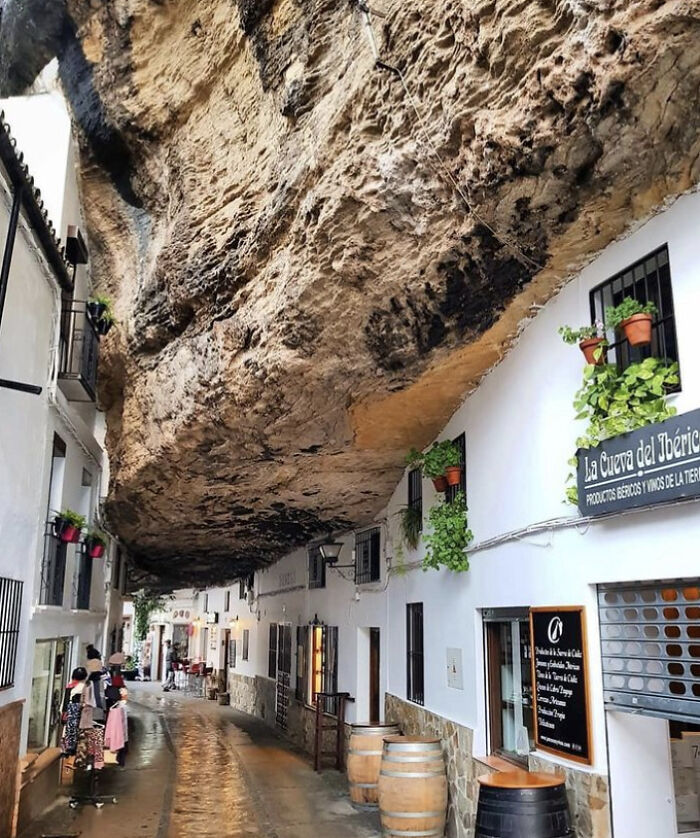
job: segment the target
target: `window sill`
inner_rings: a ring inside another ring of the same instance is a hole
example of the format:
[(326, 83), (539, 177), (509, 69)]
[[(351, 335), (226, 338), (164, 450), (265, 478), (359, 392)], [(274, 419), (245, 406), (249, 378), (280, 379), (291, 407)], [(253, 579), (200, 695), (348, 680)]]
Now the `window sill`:
[(497, 755), (490, 755), (488, 756), (474, 756), (473, 759), (477, 762), (497, 772), (509, 772), (517, 770), (527, 771), (527, 767), (521, 763), (514, 760), (510, 760)]

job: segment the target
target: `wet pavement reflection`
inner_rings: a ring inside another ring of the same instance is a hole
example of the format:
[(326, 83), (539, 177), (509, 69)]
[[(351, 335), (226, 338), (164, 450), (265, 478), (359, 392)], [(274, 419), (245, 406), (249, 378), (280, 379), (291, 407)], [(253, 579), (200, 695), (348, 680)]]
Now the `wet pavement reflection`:
[(306, 758), (293, 751), (262, 722), (206, 700), (177, 693), (163, 693), (158, 685), (135, 684), (130, 695), (130, 751), (126, 767), (107, 766), (101, 777), (101, 793), (117, 796), (117, 805), (106, 804), (100, 811), (89, 805), (77, 810), (69, 809), (65, 796), (21, 838), (78, 834), (90, 838), (140, 836), (155, 838), (255, 838), (262, 835), (277, 838), (311, 838), (331, 832), (334, 838), (377, 838), (380, 833), (377, 815), (354, 810), (347, 796), (345, 778), (333, 771), (315, 774)]

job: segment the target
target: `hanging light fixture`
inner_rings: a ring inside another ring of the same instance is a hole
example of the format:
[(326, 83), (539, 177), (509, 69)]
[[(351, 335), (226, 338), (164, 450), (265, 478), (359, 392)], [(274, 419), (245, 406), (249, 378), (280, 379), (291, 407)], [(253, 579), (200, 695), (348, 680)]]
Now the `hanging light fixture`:
[(335, 565), (337, 562), (343, 546), (342, 542), (334, 542), (329, 534), (328, 540), (325, 542), (319, 545), (319, 551), (326, 564), (331, 565)]

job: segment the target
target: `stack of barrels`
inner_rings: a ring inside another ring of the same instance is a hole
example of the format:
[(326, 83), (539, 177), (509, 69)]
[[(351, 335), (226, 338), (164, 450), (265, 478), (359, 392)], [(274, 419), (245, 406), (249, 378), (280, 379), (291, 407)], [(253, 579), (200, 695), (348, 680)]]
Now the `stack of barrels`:
[(348, 776), (352, 801), (358, 805), (379, 807), (383, 833), (386, 838), (408, 838), (419, 835), (423, 838), (439, 838), (444, 834), (447, 803), (447, 777), (440, 738), (400, 736), (396, 726), (353, 725), (348, 756)]

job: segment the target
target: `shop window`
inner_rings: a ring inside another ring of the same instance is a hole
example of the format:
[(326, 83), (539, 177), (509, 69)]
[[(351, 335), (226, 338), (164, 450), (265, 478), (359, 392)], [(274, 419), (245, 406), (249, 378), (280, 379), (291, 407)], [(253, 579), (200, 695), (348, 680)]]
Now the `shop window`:
[(407, 699), (420, 705), (424, 705), (424, 653), (423, 630), (423, 603), (410, 603), (406, 605), (407, 625)]
[(326, 584), (326, 579), (325, 564), (318, 545), (312, 545), (308, 550), (309, 589), (316, 589), (325, 588)]
[(412, 509), (416, 510), (420, 521), (420, 528), (422, 531), (422, 516), (423, 512), (422, 503), (422, 474), (421, 470), (417, 468), (408, 472), (407, 481), (408, 492), (407, 499), (407, 506)]
[(451, 441), (457, 447), (460, 453), (460, 464), (462, 468), (460, 478), (459, 484), (455, 486), (449, 486), (445, 494), (446, 499), (449, 503), (454, 500), (458, 493), (462, 493), (466, 499), (466, 441), (464, 432)]
[[(297, 700), (315, 706), (318, 693), (329, 693), (338, 691), (337, 674), (338, 628), (333, 626), (310, 625), (297, 627), (297, 661), (296, 696)], [(337, 713), (337, 700), (325, 699), (324, 711), (333, 714)]]
[(22, 581), (6, 578), (0, 578), (0, 689), (8, 688), (14, 685), (15, 671), (20, 629), (20, 618), (22, 599), (23, 585)]
[(249, 657), (249, 630), (244, 628), (243, 632), (242, 643), (242, 661), (248, 661)]
[(359, 533), (355, 536), (355, 584), (361, 584), (380, 580), (380, 557), (381, 549), (380, 528), (376, 527)]
[(528, 609), (509, 610), (493, 610), (484, 613), (486, 651), (489, 729), (489, 744), (490, 752), (524, 764), (534, 744), (532, 668)]
[(669, 725), (670, 745), (677, 827), (677, 831), (680, 835), (691, 833), (696, 836), (700, 830), (700, 723), (695, 724), (670, 720)]
[(652, 342), (649, 346), (631, 347), (621, 332), (613, 333), (606, 329), (609, 341), (608, 360), (621, 370), (650, 356), (661, 358), (666, 363), (679, 361), (668, 249), (665, 245), (599, 285), (590, 292), (590, 306), (592, 322), (601, 321), (605, 324), (605, 308), (620, 304), (624, 298), (630, 297), (643, 303), (653, 302), (657, 308), (652, 331)]
[(29, 699), (28, 749), (40, 749), (57, 745), (61, 727), (61, 704), (69, 667), (71, 643), (66, 637), (36, 642), (34, 648), (31, 691)]
[(268, 671), (268, 677), (275, 679), (277, 675), (277, 647), (278, 627), (276, 623), (271, 623), (269, 631)]

